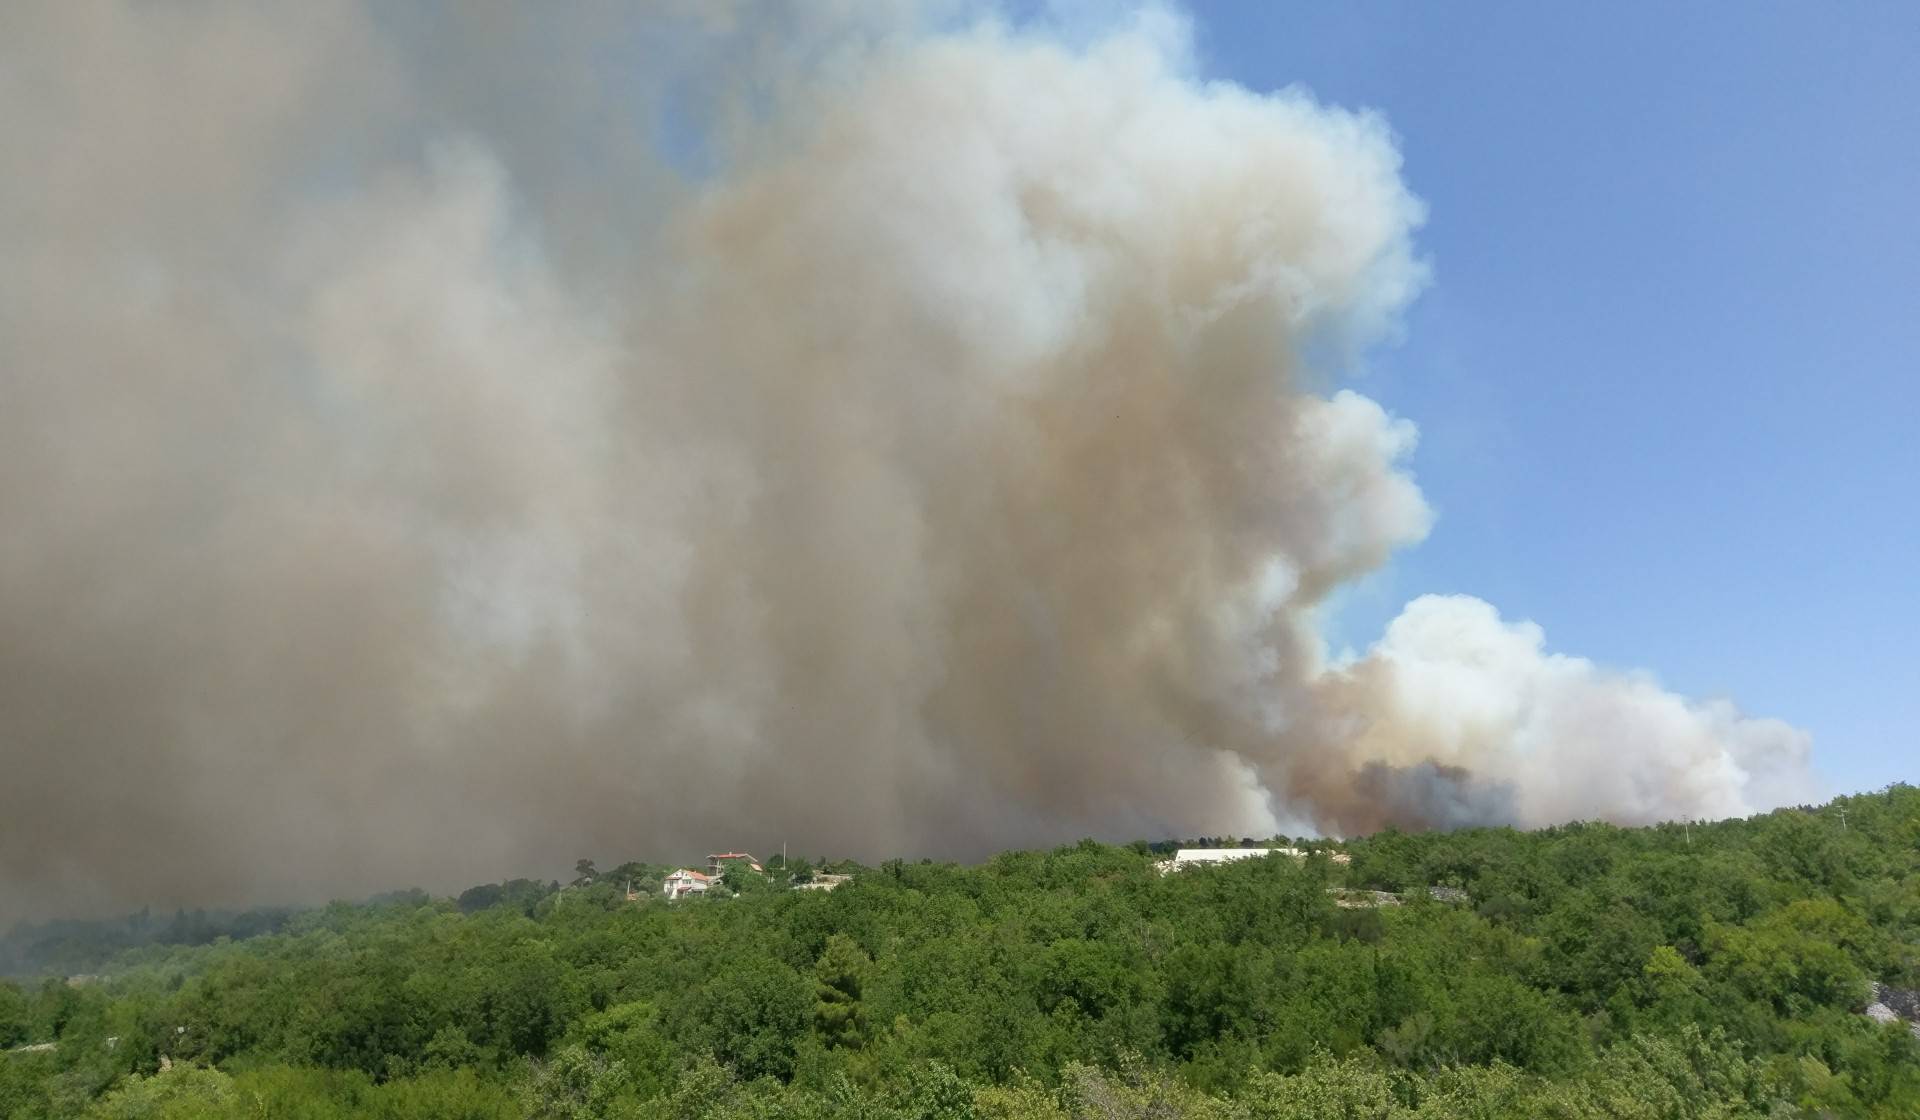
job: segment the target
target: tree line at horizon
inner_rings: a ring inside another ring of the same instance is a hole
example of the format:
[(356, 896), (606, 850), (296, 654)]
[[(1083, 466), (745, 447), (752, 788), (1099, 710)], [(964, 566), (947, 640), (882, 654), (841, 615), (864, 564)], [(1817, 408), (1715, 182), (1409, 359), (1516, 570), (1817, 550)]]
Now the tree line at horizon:
[[(1860, 1014), (1875, 984), (1920, 989), (1920, 789), (1899, 785), (1832, 803), (1711, 824), (1374, 834), (1344, 843), (1352, 863), (1273, 857), (1160, 875), (1153, 863), (1171, 845), (1082, 843), (1048, 852), (1008, 852), (977, 866), (891, 860), (828, 892), (787, 890), (817, 865), (770, 860), (765, 874), (730, 867), (715, 895), (666, 904), (656, 889), (667, 865), (577, 866), (570, 884), (513, 879), (439, 899), (414, 890), (324, 907), (27, 926), (4, 939), (0, 970), (59, 973), (0, 987), (0, 1117), (864, 1118), (890, 1120), (1584, 1118), (1920, 1116), (1920, 1038)], [(1347, 909), (1340, 890), (1393, 891), (1406, 905)], [(1435, 901), (1433, 885), (1465, 892), (1461, 904)]]

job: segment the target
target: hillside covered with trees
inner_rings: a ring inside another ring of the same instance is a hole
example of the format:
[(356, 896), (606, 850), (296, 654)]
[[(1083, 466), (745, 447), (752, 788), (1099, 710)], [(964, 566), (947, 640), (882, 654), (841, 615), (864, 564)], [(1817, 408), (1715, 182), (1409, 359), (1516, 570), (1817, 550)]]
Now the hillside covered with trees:
[(832, 868), (854, 876), (831, 891), (789, 889), (814, 866), (733, 867), (708, 895), (664, 902), (660, 865), (580, 866), (569, 884), (516, 880), (437, 899), (415, 891), (315, 909), (65, 923), (14, 931), (0, 967), (23, 975), (0, 985), (0, 1117), (865, 1118), (880, 1120), (1127, 1118), (1707, 1118), (1920, 1115), (1920, 1039), (1907, 1021), (1862, 1013), (1920, 986), (1920, 788), (1898, 786), (1819, 807), (1713, 824), (1380, 834), (1342, 844), (1351, 861), (1277, 856), (1161, 874), (1158, 844), (1007, 853), (976, 867), (927, 862)]

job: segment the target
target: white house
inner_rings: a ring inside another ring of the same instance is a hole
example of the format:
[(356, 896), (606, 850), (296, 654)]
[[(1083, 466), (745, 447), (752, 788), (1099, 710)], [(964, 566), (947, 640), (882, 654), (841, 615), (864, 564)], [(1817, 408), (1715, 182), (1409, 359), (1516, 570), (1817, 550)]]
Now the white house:
[(674, 901), (689, 894), (706, 893), (712, 885), (713, 877), (693, 870), (683, 868), (675, 871), (665, 877), (662, 883), (662, 889), (668, 901)]
[(844, 874), (837, 874), (815, 873), (811, 879), (806, 882), (795, 884), (792, 889), (796, 890), (829, 891), (850, 880), (853, 876)]

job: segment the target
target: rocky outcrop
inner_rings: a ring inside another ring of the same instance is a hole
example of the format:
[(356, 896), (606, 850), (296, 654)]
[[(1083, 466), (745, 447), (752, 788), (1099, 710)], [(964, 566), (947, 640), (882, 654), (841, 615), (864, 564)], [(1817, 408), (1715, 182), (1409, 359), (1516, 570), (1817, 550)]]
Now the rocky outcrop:
[(1868, 1004), (1864, 1011), (1865, 1016), (1879, 1023), (1905, 1022), (1916, 1038), (1920, 1038), (1920, 989), (1907, 989), (1895, 988), (1875, 982), (1871, 987)]

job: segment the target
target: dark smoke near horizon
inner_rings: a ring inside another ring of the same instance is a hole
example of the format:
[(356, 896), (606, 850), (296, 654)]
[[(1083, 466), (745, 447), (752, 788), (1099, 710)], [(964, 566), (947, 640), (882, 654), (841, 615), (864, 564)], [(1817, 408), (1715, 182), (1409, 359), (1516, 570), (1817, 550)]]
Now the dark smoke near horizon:
[(956, 855), (1072, 839), (1743, 814), (1808, 792), (1804, 734), (1543, 649), (1541, 632), (1469, 597), (1422, 597), (1357, 657), (1325, 650), (1315, 616), (1329, 594), (1425, 536), (1431, 516), (1406, 467), (1415, 429), (1332, 380), (1422, 287), (1410, 236), (1422, 217), (1381, 120), (1195, 79), (1179, 19), (1151, 10), (1103, 30), (1017, 31), (953, 8), (753, 6), (687, 2), (612, 6), (265, 4), (15, 3), (0, 14), (0, 916), (303, 898), (555, 872), (578, 855), (671, 857), (734, 843), (859, 856)]

